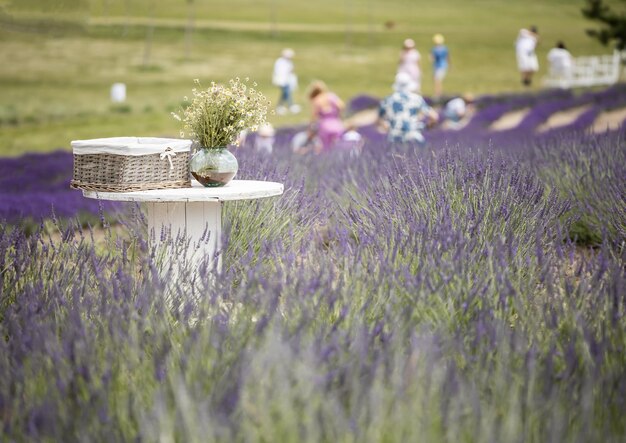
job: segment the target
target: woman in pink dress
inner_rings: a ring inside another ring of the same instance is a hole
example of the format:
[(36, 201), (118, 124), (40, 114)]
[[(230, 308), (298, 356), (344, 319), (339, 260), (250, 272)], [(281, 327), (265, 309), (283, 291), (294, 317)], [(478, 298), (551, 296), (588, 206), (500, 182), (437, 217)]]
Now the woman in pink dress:
[(410, 92), (415, 92), (419, 93), (421, 89), (421, 76), (420, 61), (421, 57), (420, 54), (415, 47), (415, 42), (411, 39), (406, 39), (403, 44), (403, 49), (401, 53), (397, 70), (397, 74), (403, 72), (409, 75), (416, 88)]
[(340, 115), (345, 106), (342, 100), (333, 93), (329, 91), (326, 85), (320, 81), (316, 81), (310, 86), (309, 98), (311, 102), (313, 123), (317, 125), (317, 134), (321, 142), (321, 151), (329, 151), (345, 130)]

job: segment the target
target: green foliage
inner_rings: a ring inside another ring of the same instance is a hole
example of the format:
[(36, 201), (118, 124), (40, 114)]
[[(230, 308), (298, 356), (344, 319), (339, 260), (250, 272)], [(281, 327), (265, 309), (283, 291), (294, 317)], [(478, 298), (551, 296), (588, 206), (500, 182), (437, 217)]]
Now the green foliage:
[[(263, 262), (271, 266), (264, 254), (264, 246), (280, 239), (281, 243), (297, 252), (302, 246), (302, 242), (311, 235), (311, 231), (318, 222), (318, 217), (313, 203), (305, 201), (304, 188), (287, 188), (285, 194), (278, 199), (261, 199), (250, 202), (246, 201), (236, 201), (225, 203), (224, 209), (225, 230), (229, 233), (226, 250), (223, 255), (224, 259), (224, 266), (228, 269), (237, 269), (244, 272), (239, 261), (239, 257), (246, 257), (246, 266)], [(300, 214), (309, 214), (294, 217), (293, 208), (300, 207)]]
[(586, 31), (588, 35), (597, 40), (606, 46), (610, 43), (614, 42), (616, 49), (621, 50), (626, 49), (626, 17), (624, 5), (625, 2), (622, 0), (622, 10), (618, 11), (614, 5), (610, 5), (604, 0), (586, 0), (586, 4), (582, 9), (582, 13), (586, 18), (600, 23), (602, 27), (599, 29), (589, 29)]
[(596, 246), (602, 243), (602, 239), (601, 232), (596, 228), (593, 227), (589, 224), (582, 220), (578, 220), (573, 222), (569, 230), (569, 236), (572, 240), (581, 245), (586, 246)]
[(570, 148), (556, 150), (550, 145), (539, 148), (539, 175), (551, 186), (572, 203), (571, 214), (575, 222), (571, 227), (570, 237), (583, 244), (597, 245), (604, 239), (619, 245), (626, 241), (626, 201), (623, 196), (624, 189), (623, 166), (626, 161), (626, 151), (623, 147), (623, 135), (617, 134), (612, 138), (598, 138), (581, 141), (575, 138), (571, 141), (562, 141)]
[(128, 114), (132, 112), (132, 106), (131, 106), (127, 104), (115, 104), (110, 107), (111, 112), (122, 114)]

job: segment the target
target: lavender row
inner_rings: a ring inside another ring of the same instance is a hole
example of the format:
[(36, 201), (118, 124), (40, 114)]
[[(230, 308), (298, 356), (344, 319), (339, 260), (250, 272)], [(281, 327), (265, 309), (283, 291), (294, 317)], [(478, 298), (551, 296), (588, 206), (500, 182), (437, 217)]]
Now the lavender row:
[[(491, 145), (507, 146), (509, 150), (529, 150), (525, 148), (515, 149), (520, 144), (527, 146), (541, 139), (558, 137), (570, 131), (587, 129), (601, 111), (626, 106), (626, 88), (618, 85), (602, 91), (575, 95), (570, 91), (552, 90), (536, 94), (518, 94), (478, 97), (476, 104), (478, 111), (466, 127), (458, 131), (434, 130), (427, 135), (433, 148), (458, 145), (462, 149), (473, 147)], [(93, 202), (81, 198), (68, 188), (71, 175), (71, 156), (62, 150), (51, 154), (27, 154), (18, 158), (0, 160), (0, 218), (14, 224), (24, 219), (37, 221), (55, 214), (62, 217), (71, 217), (84, 213), (97, 213), (100, 208)], [(572, 123), (564, 127), (554, 129), (542, 134), (535, 134), (534, 130), (556, 112), (584, 105), (590, 105), (589, 109), (583, 113)], [(489, 125), (507, 112), (525, 107), (533, 107), (519, 126), (510, 130), (494, 132), (488, 130)], [(379, 145), (384, 144), (384, 136), (373, 125), (359, 129), (372, 149), (380, 149)], [(354, 98), (350, 103), (350, 110), (354, 112), (376, 106), (378, 99), (365, 95)], [(282, 147), (289, 152), (289, 143), (294, 134), (304, 128), (293, 127), (279, 131), (277, 138), (278, 150)], [(106, 203), (103, 208), (108, 211), (116, 207)]]
[[(0, 220), (15, 224), (23, 223), (27, 220), (36, 224), (51, 217), (66, 218), (78, 217), (82, 219), (87, 215), (98, 217), (105, 212), (114, 212), (118, 207), (111, 203), (85, 199), (80, 192), (70, 189), (70, 183), (73, 171), (72, 154), (65, 151), (57, 151), (47, 154), (31, 153), (15, 158), (6, 158), (0, 159)], [(94, 218), (88, 216), (86, 220)]]
[(157, 257), (144, 245), (142, 220), (127, 222), (130, 238), (96, 250), (88, 234), (68, 233), (61, 242), (0, 227), (0, 384), (0, 428), (8, 440), (335, 441), (533, 441), (563, 442), (622, 441), (626, 433), (622, 418), (626, 396), (626, 278), (624, 250), (606, 241), (595, 250), (582, 251), (564, 235), (577, 218), (573, 195), (561, 194), (542, 171), (575, 169), (579, 155), (596, 156), (589, 164), (606, 170), (615, 151), (623, 150), (621, 137), (607, 133), (591, 148), (581, 134), (572, 137), (580, 154), (568, 155), (573, 146), (555, 142), (518, 163), (507, 148), (422, 150), (414, 146), (368, 145), (358, 158), (341, 151), (324, 156), (298, 156), (280, 142), (271, 158), (246, 149), (238, 152), (242, 176), (285, 182), (286, 195), (254, 204), (225, 204), (225, 271), (217, 277), (204, 265), (186, 275), (159, 277)]

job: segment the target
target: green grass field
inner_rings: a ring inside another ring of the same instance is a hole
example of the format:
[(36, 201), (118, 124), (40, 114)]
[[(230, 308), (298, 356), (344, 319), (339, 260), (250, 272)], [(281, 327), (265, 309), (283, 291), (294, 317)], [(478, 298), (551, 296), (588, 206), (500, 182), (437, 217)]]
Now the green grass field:
[[(284, 46), (295, 48), (295, 62), (300, 84), (296, 99), (304, 105), (306, 86), (312, 79), (322, 79), (344, 99), (363, 93), (381, 96), (389, 92), (402, 39), (413, 37), (423, 57), (423, 93), (432, 93), (431, 69), (427, 57), (433, 33), (444, 33), (451, 52), (452, 66), (444, 86), (447, 93), (492, 93), (521, 90), (516, 69), (513, 45), (519, 27), (537, 24), (541, 33), (539, 77), (545, 73), (545, 55), (557, 39), (564, 40), (574, 55), (602, 54), (610, 52), (585, 35), (584, 30), (593, 25), (581, 16), (582, 1), (560, 0), (443, 0), (436, 2), (409, 0), (312, 1), (294, 0), (196, 0), (190, 4), (184, 0), (0, 0), (0, 113), (0, 155), (15, 156), (27, 151), (44, 151), (68, 147), (72, 139), (127, 135), (177, 136), (179, 127), (169, 114), (193, 88), (193, 79), (223, 81), (235, 76), (254, 78), (272, 101), (278, 94), (270, 82), (272, 64)], [(124, 106), (112, 107), (109, 101), (109, 86), (118, 81), (127, 83), (128, 99)], [(308, 118), (307, 106), (299, 116), (271, 117), (275, 125), (301, 123)], [(190, 13), (195, 18), (191, 40), (185, 35)], [(147, 30), (154, 29), (148, 53)]]

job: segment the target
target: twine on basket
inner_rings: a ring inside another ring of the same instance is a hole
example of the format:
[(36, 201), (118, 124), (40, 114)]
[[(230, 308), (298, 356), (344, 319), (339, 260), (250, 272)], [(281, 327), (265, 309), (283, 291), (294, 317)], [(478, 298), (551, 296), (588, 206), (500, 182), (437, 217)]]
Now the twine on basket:
[(160, 154), (160, 159), (162, 160), (167, 157), (168, 160), (170, 165), (170, 171), (174, 168), (172, 160), (172, 157), (176, 156), (176, 153), (169, 147), (167, 147), (164, 151), (164, 152)]

